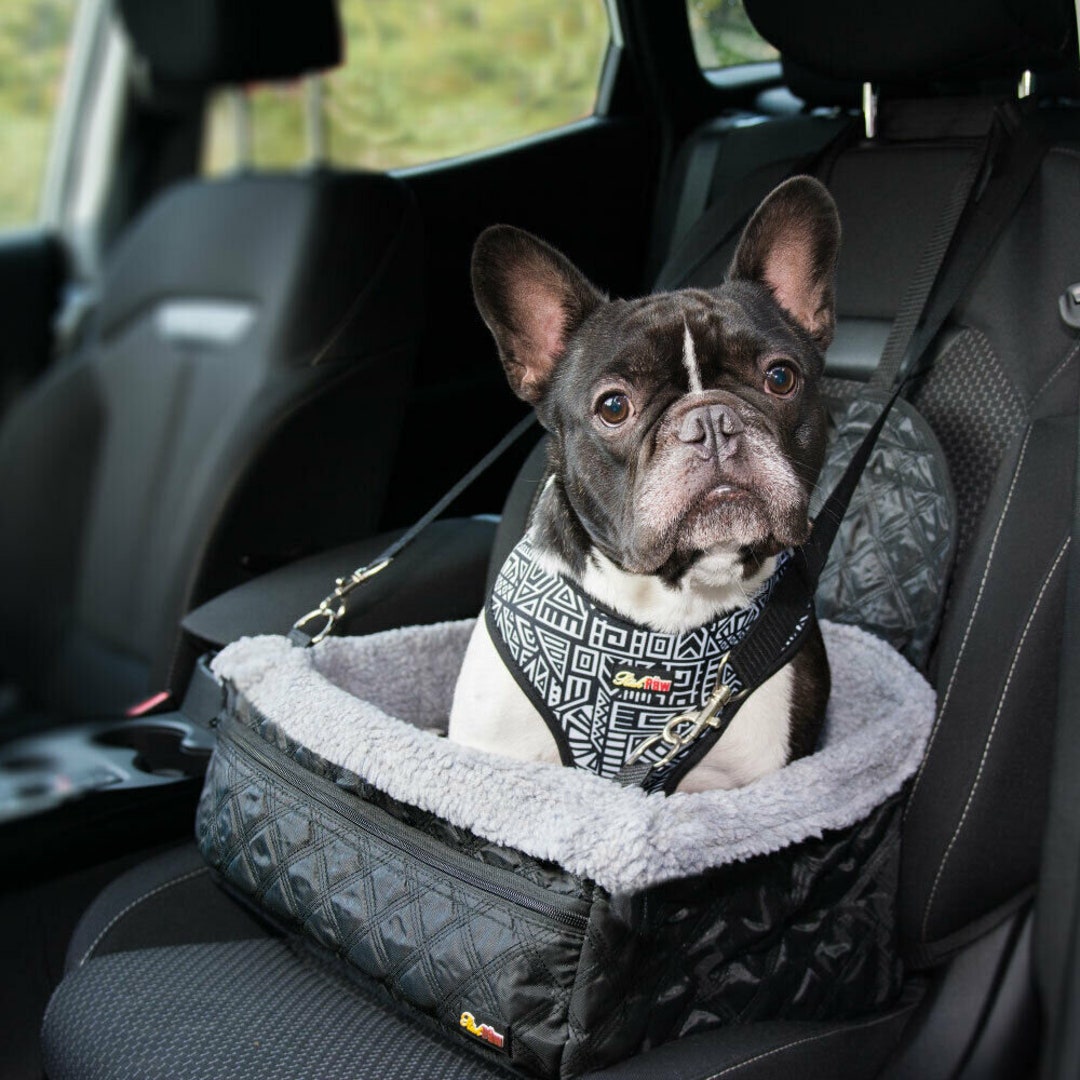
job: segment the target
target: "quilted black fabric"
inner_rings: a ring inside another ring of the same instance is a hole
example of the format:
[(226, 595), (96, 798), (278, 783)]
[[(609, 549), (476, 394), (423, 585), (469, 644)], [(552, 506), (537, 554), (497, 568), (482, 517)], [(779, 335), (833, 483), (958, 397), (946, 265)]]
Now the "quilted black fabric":
[[(956, 538), (956, 511), (943, 450), (925, 421), (906, 401), (899, 400), (892, 409), (840, 527), (833, 551), (820, 579), (817, 595), (819, 617), (863, 627), (890, 643), (917, 667), (925, 667), (941, 616)], [(853, 401), (833, 400), (829, 409), (837, 428), (810, 507), (814, 516), (842, 475), (851, 457), (878, 416), (887, 395), (864, 392)]]
[[(200, 802), (196, 833), (205, 858), (237, 889), (290, 928), (375, 981), (465, 1047), (538, 1077), (576, 1077), (682, 1035), (722, 1025), (771, 1018), (812, 1020), (854, 1017), (888, 1003), (899, 990), (893, 911), (898, 850), (898, 801), (892, 801), (858, 826), (674, 885), (631, 896), (610, 896), (595, 885), (486, 842), (382, 797), (358, 778), (286, 743), (271, 725), (240, 707), (223, 727)], [(461, 1031), (465, 1012), (505, 1039), (499, 1051)]]
[[(460, 1020), (466, 1012), (505, 1039), (504, 1052), (535, 1075), (557, 1075), (565, 1034), (565, 1013), (575, 982), (588, 907), (573, 898), (576, 921), (527, 909), (522, 903), (504, 902), (490, 891), (432, 867), (428, 861), (349, 822), (317, 799), (259, 768), (227, 735), (220, 742), (200, 806), (195, 833), (205, 857), (237, 888), (286, 924), (342, 958), (466, 1042), (475, 1038), (463, 1032)], [(423, 840), (408, 829), (401, 844), (420, 851)], [(513, 885), (526, 900), (540, 892), (522, 881)]]
[(895, 998), (902, 983), (894, 936), (894, 901), (899, 860), (899, 803), (894, 798), (858, 826), (635, 896), (606, 898), (596, 904), (601, 916), (591, 922), (582, 956), (582, 968), (569, 1019), (569, 1039), (562, 1074), (570, 1077), (602, 1067), (609, 1061), (716, 1028), (779, 1019), (803, 1021), (857, 1017), (875, 1011)]
[(306, 958), (302, 963), (287, 942), (268, 940), (199, 944), (116, 953), (92, 961), (68, 976), (52, 999), (43, 1026), (44, 1065), (50, 1080), (164, 1080), (175, 1077), (240, 1080), (321, 1080), (359, 1075), (387, 1080), (417, 1080), (422, 1077), (461, 1080), (507, 1073), (478, 1057), (463, 1052), (360, 991), (335, 972)]

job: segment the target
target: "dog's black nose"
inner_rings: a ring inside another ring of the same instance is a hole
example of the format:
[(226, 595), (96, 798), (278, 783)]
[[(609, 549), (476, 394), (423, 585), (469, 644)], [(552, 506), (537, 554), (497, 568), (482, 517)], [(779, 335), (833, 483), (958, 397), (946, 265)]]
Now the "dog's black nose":
[(745, 428), (734, 408), (720, 403), (698, 405), (683, 417), (678, 430), (678, 437), (683, 443), (694, 445), (699, 456), (703, 459), (715, 458), (722, 460), (732, 456), (737, 448), (738, 436)]

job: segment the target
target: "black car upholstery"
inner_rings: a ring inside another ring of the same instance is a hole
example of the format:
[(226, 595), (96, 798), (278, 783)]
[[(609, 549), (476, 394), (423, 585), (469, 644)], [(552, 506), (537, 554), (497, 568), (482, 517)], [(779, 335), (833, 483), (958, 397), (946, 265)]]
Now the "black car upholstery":
[[(848, 1025), (762, 1024), (694, 1036), (605, 1071), (610, 1077), (771, 1077), (1023, 1075), (1036, 1053), (1037, 1021), (1030, 981), (1031, 911), (1045, 814), (1071, 517), (1067, 482), (1076, 447), (1079, 341), (1058, 315), (1058, 297), (1079, 276), (1080, 116), (1047, 102), (1043, 119), (1054, 143), (1018, 210), (935, 345), (934, 368), (913, 394), (945, 448), (961, 512), (961, 534), (947, 608), (929, 671), (939, 693), (939, 717), (924, 764), (909, 793), (899, 894), (903, 948), (911, 978), (896, 1009)], [(381, 1077), (487, 1075), (492, 1067), (428, 1045), (429, 1034), (341, 977), (334, 965), (304, 956), (246, 923), (225, 943), (212, 943), (208, 931), (235, 902), (204, 887), (206, 875), (190, 850), (147, 865), (115, 883), (87, 916), (45, 1021), (44, 1044), (49, 1077), (148, 1075), (148, 1064), (168, 1059), (168, 1074), (198, 1076), (227, 1052), (231, 1075), (274, 1075), (276, 1057), (298, 1043), (306, 1050), (289, 1075), (329, 1076), (346, 1047), (350, 1071)], [(1019, 36), (1008, 3), (958, 6), (964, 15), (944, 54), (935, 35), (941, 4), (866, 5), (838, 1), (814, 5), (815, 32), (789, 45), (826, 101), (831, 78), (896, 81), (888, 30), (902, 17), (909, 101), (881, 93), (881, 132), (818, 163), (839, 204), (845, 235), (837, 288), (842, 376), (871, 370), (927, 239), (988, 115), (975, 91), (1014, 83), (1023, 67), (1075, 68), (1075, 34), (1068, 5), (1044, 3), (1030, 19), (1031, 37)], [(792, 137), (787, 155), (756, 131), (776, 122), (803, 131), (836, 123), (809, 115), (751, 126), (711, 123), (681, 150), (662, 213), (675, 222), (701, 145), (722, 141), (699, 204), (697, 225), (683, 221), (658, 280), (667, 286), (716, 283), (731, 254), (710, 205), (731, 196), (733, 225), (738, 219), (733, 184), (767, 187), (796, 164), (818, 136)], [(512, 493), (495, 542), (495, 558), (520, 533), (540, 471), (535, 457)], [(777, 0), (747, 0), (748, 12), (768, 33), (792, 7)], [(184, 1031), (219, 1031), (225, 1026), (229, 1043), (185, 1044), (182, 1056), (170, 1058)], [(177, 918), (181, 892), (198, 882), (204, 905), (197, 918)], [(857, 38), (877, 44), (836, 60), (833, 43)], [(964, 99), (946, 101), (934, 90), (947, 60), (950, 93), (966, 88)], [(255, 1004), (227, 993), (237, 978), (261, 997)], [(153, 1024), (145, 1025), (135, 1004), (152, 998)], [(964, 58), (982, 86), (963, 85)], [(851, 87), (837, 83), (837, 102), (847, 102)], [(689, 243), (699, 248), (691, 260), (678, 252)]]
[[(0, 584), (0, 678), (19, 687), (23, 700), (14, 716), (0, 717), (0, 736), (50, 717), (117, 714), (155, 691), (183, 688), (189, 659), (176, 653), (178, 621), (192, 605), (272, 564), (373, 531), (378, 524), (422, 318), (414, 275), (422, 257), (418, 213), (407, 187), (386, 175), (314, 169), (292, 174), (243, 174), (176, 184), (154, 199), (115, 243), (103, 268), (99, 304), (83, 346), (62, 360), (11, 409), (0, 432), (0, 555), (5, 569)], [(159, 5), (129, 4), (133, 42), (159, 77), (198, 84), (298, 73), (339, 59), (336, 8), (330, 1), (306, 6), (302, 21), (279, 4), (253, 55), (244, 21), (216, 17), (230, 4), (162, 4), (178, 18), (190, 7), (205, 33), (179, 36), (201, 44), (186, 51), (152, 33)], [(380, 407), (357, 414), (374, 395)]]

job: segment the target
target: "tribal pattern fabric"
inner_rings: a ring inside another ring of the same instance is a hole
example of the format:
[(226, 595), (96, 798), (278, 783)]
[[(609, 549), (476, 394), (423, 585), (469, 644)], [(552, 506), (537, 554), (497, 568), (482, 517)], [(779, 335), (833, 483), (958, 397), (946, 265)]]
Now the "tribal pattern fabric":
[[(776, 569), (746, 607), (725, 613), (707, 625), (677, 633), (664, 633), (633, 623), (593, 600), (574, 583), (543, 568), (534, 557), (530, 542), (524, 538), (512, 551), (500, 571), (485, 612), (492, 640), (512, 674), (544, 719), (559, 746), (563, 764), (588, 769), (606, 778), (614, 777), (634, 748), (678, 713), (700, 708), (715, 686), (721, 658), (741, 640), (760, 615), (790, 559), (788, 551), (778, 556)], [(640, 758), (646, 763), (658, 761), (667, 749), (657, 745)], [(742, 688), (728, 668), (724, 678), (737, 691)]]

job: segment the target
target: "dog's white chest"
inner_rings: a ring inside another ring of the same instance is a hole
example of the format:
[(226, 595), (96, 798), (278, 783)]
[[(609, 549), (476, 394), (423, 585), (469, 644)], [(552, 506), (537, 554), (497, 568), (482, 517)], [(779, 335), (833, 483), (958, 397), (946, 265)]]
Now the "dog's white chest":
[[(493, 643), (484, 620), (480, 618), (473, 633), (455, 692), (450, 718), (449, 737), (461, 744), (520, 760), (559, 763), (561, 757), (553, 734), (507, 669)], [(790, 665), (781, 669), (747, 699), (723, 737), (679, 785), (678, 791), (689, 792), (740, 787), (786, 764), (789, 749), (792, 675)]]
[(464, 745), (516, 759), (558, 763), (561, 757), (555, 740), (539, 713), (520, 688), (495, 648), (488, 631), (485, 619), (481, 617), (477, 621), (466, 652), (460, 676), (456, 685), (449, 722), (448, 737)]
[[(739, 605), (728, 602), (719, 614), (699, 602), (681, 605), (689, 624), (669, 632), (633, 622), (602, 605), (535, 554), (530, 541), (522, 540), (503, 566), (486, 612), (472, 638), (455, 696), (449, 736), (466, 744), (528, 760), (562, 761), (613, 778), (637, 746), (659, 733), (671, 716), (697, 708), (716, 684), (725, 656), (757, 619), (772, 589), (771, 582)], [(682, 790), (739, 786), (786, 763), (790, 744), (791, 676), (784, 670), (751, 697), (716, 748), (694, 770), (694, 780)], [(676, 622), (681, 608), (671, 603), (662, 621)], [(659, 760), (664, 747), (653, 743), (644, 760)], [(609, 578), (599, 590), (609, 599), (615, 582)], [(696, 621), (703, 611), (716, 617), (700, 625)]]

